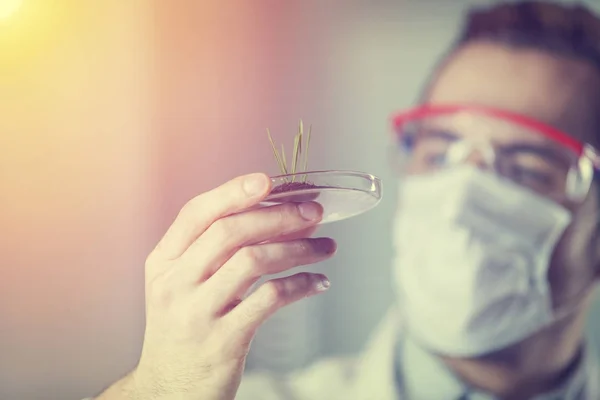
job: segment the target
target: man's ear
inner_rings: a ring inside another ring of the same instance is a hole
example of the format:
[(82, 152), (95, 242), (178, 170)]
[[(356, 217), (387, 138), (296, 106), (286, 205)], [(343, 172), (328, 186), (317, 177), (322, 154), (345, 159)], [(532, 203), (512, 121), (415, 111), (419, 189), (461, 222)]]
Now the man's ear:
[(598, 282), (600, 279), (600, 189), (596, 184), (592, 184), (588, 198), (583, 205), (582, 209), (584, 221), (588, 218), (590, 224), (592, 225), (590, 237), (590, 255), (593, 267), (594, 267), (594, 277)]
[(593, 242), (591, 244), (592, 249), (591, 254), (593, 258), (594, 274), (594, 279), (600, 281), (600, 221), (597, 221), (595, 229), (595, 233), (593, 238)]
[(595, 242), (593, 245), (595, 248), (593, 256), (594, 258), (594, 279), (600, 281), (600, 241), (596, 238)]
[[(597, 181), (594, 179), (588, 187), (587, 193), (582, 201), (570, 201), (562, 205), (572, 212), (572, 218), (568, 229), (572, 242), (571, 256), (573, 261), (576, 260), (584, 266), (589, 277), (595, 280), (600, 278), (600, 187), (598, 187)], [(573, 180), (574, 175), (568, 177), (568, 180)]]
[(595, 210), (588, 215), (589, 223), (594, 226), (590, 229), (593, 229), (589, 236), (590, 236), (589, 251), (590, 262), (594, 269), (594, 279), (600, 281), (600, 212)]
[[(593, 186), (585, 201), (578, 207), (571, 208), (573, 215), (573, 219), (571, 225), (568, 229), (570, 231), (572, 243), (571, 255), (572, 259), (584, 264), (588, 272), (589, 276), (596, 280), (600, 281), (600, 205), (599, 198), (600, 191), (598, 187)], [(592, 271), (588, 271), (591, 267)]]

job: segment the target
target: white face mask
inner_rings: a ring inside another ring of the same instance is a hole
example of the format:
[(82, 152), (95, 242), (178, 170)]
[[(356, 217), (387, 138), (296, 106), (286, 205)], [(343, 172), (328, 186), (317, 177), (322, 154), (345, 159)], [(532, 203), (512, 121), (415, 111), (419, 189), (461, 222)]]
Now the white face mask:
[(426, 176), (408, 176), (401, 182), (399, 204), (395, 225), (395, 242), (396, 258), (394, 269), (399, 305), (406, 328), (413, 337), (432, 350), (446, 355), (465, 356), (482, 355), (508, 346), (524, 339), (553, 322), (551, 294), (547, 278), (549, 262), (556, 244), (571, 220), (570, 211), (500, 178), (470, 166), (462, 166)]

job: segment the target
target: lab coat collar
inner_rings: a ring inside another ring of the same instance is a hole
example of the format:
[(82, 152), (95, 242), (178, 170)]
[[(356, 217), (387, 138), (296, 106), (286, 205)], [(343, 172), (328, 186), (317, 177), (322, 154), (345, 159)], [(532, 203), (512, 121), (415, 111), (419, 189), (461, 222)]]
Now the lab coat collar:
[(397, 309), (392, 307), (387, 313), (385, 317), (375, 331), (375, 333), (369, 340), (358, 365), (358, 373), (355, 383), (352, 387), (353, 393), (352, 398), (359, 400), (403, 400), (398, 394), (396, 371), (395, 365), (397, 352), (398, 336), (400, 333), (401, 323)]

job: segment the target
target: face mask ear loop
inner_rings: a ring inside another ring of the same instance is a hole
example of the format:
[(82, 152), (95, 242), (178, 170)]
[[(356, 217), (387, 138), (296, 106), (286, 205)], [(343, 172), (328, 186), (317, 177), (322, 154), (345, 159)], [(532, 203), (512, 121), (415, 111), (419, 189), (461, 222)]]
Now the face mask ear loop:
[[(596, 184), (596, 195), (599, 203), (600, 203), (600, 157), (592, 146), (586, 145), (583, 151), (586, 156), (591, 160), (592, 168), (592, 180), (590, 184), (590, 188), (594, 187), (594, 181)], [(596, 205), (598, 206), (595, 222), (596, 227), (595, 231), (600, 239), (600, 204)], [(600, 270), (600, 262), (598, 268)]]
[[(579, 182), (580, 188), (586, 188), (579, 201), (583, 201), (589, 195), (591, 190), (595, 190), (595, 194), (597, 201), (594, 218), (590, 218), (589, 221), (594, 224), (593, 229), (595, 237), (593, 238), (594, 242), (600, 242), (600, 157), (594, 148), (589, 145), (585, 145), (582, 152), (578, 166), (580, 171), (579, 175), (580, 184)], [(591, 256), (599, 259), (595, 268), (597, 274), (600, 274), (600, 254), (592, 254)], [(574, 179), (569, 176), (568, 179)], [(593, 246), (593, 248), (597, 248), (597, 246)]]
[[(589, 145), (585, 145), (582, 154), (582, 160), (588, 160), (588, 171), (586, 171), (589, 175), (589, 182), (588, 191), (595, 188), (596, 194), (597, 202), (600, 203), (600, 157), (594, 148)], [(600, 204), (597, 203), (596, 215), (594, 222), (596, 235), (600, 240)], [(600, 263), (599, 263), (597, 268), (600, 269)]]
[[(567, 176), (566, 188), (567, 198), (574, 203), (579, 204), (585, 201), (588, 195), (595, 194), (598, 202), (600, 203), (600, 158), (591, 146), (586, 145), (583, 150), (576, 167), (572, 167)], [(596, 206), (594, 217), (585, 215), (587, 222), (593, 224), (593, 242), (600, 242), (600, 204)], [(600, 275), (600, 254), (590, 254), (590, 256), (599, 259), (594, 269)], [(593, 250), (597, 247), (593, 245)], [(594, 189), (596, 193), (591, 192)]]
[[(596, 216), (594, 220), (595, 228), (594, 226), (595, 238), (594, 238), (596, 242), (600, 242), (600, 170), (595, 167), (593, 175), (593, 182), (597, 183), (595, 188), (593, 183), (589, 186), (596, 191), (596, 197), (599, 204), (596, 205)], [(600, 276), (600, 254), (595, 254), (593, 256), (598, 257), (598, 261), (596, 267), (595, 266), (596, 272)], [(595, 249), (599, 246), (594, 246)]]

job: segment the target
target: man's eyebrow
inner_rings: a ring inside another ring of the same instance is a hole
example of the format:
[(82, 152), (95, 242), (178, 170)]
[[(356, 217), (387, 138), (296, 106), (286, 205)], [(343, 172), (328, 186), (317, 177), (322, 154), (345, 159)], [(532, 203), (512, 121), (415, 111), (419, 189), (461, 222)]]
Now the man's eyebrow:
[(455, 141), (460, 139), (460, 136), (453, 132), (447, 128), (432, 126), (422, 126), (418, 128), (418, 137), (433, 138), (443, 139), (449, 141)]

